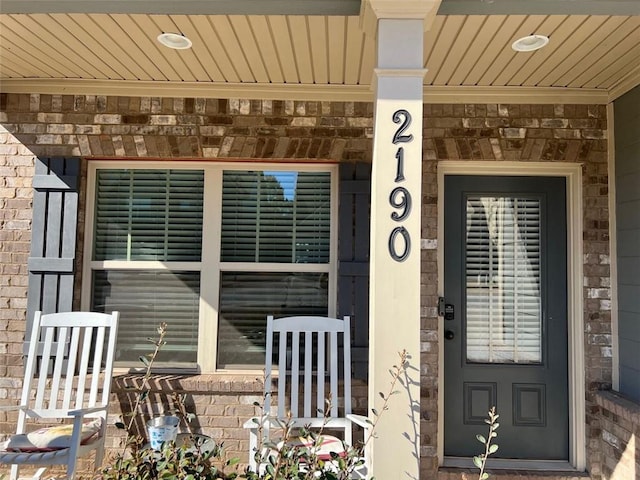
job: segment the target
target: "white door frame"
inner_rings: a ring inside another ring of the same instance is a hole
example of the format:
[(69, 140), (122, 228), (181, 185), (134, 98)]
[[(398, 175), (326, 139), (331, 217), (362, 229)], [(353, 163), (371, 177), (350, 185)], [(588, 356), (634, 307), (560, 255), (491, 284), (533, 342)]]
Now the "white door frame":
[[(569, 464), (578, 471), (582, 471), (586, 468), (585, 409), (584, 335), (583, 324), (583, 255), (582, 168), (581, 164), (556, 162), (515, 162), (439, 161), (438, 166), (438, 252), (438, 295), (443, 297), (444, 275), (444, 206), (444, 175), (540, 176), (558, 176), (567, 178), (567, 265), (568, 347), (569, 442)], [(439, 464), (442, 465), (444, 457), (444, 381), (444, 349), (439, 347), (438, 432), (438, 442), (437, 451)], [(439, 346), (444, 345), (444, 320), (439, 317)], [(499, 445), (499, 431), (497, 441)]]

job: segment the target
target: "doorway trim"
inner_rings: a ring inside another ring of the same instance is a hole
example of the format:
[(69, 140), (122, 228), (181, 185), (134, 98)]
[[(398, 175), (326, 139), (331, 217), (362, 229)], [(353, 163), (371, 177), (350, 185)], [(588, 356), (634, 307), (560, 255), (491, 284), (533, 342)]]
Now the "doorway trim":
[[(585, 389), (583, 315), (583, 255), (582, 168), (581, 164), (557, 162), (440, 161), (437, 166), (438, 198), (438, 248), (437, 253), (438, 275), (438, 296), (443, 296), (444, 280), (444, 212), (444, 175), (542, 176), (566, 177), (567, 181), (567, 283), (568, 333), (569, 457), (569, 464), (578, 471), (582, 471), (586, 468), (585, 409)], [(437, 452), (439, 465), (443, 465), (444, 453), (444, 373), (444, 348), (439, 348), (438, 382), (440, 386), (438, 390), (438, 437)], [(441, 347), (444, 343), (444, 320), (439, 316), (438, 327), (438, 342)]]

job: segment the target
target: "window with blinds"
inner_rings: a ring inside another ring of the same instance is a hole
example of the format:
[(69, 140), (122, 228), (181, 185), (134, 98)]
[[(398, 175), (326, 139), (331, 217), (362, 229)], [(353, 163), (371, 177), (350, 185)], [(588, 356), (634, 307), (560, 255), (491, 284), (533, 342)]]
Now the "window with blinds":
[[(277, 316), (296, 315), (328, 315), (328, 265), (330, 257), (331, 172), (275, 171), (225, 171), (223, 175), (221, 248), (221, 276), (218, 347), (218, 365), (222, 368), (243, 368), (264, 363), (266, 318), (268, 314)], [(227, 271), (227, 263), (234, 263), (234, 271)], [(238, 262), (244, 265), (241, 272), (236, 271)], [(303, 264), (305, 271), (299, 271)], [(260, 270), (255, 269), (261, 263)]]
[[(116, 360), (122, 365), (139, 365), (139, 357), (150, 352), (150, 342), (146, 339), (157, 337), (157, 327), (162, 321), (169, 324), (166, 342), (158, 358), (158, 364), (196, 364), (197, 358), (200, 281), (200, 271), (174, 271), (175, 262), (197, 262), (199, 268), (202, 246), (202, 220), (204, 189), (204, 171), (196, 170), (105, 169), (96, 171), (96, 182), (93, 261), (103, 261), (104, 268), (93, 272), (92, 310), (109, 312), (117, 309), (121, 313)], [(127, 261), (127, 270), (117, 266), (109, 269), (110, 263)], [(161, 269), (156, 265), (163, 261)]]
[(542, 302), (540, 285), (541, 267), (541, 204), (539, 198), (486, 197), (474, 196), (466, 199), (466, 238), (465, 247), (466, 305), (466, 353), (468, 362), (497, 363), (540, 363), (542, 359)]
[[(228, 167), (221, 164), (171, 164), (173, 168), (151, 169), (140, 163), (128, 168), (113, 168), (114, 162), (97, 162), (99, 166), (90, 165), (95, 192), (92, 210), (87, 217), (94, 227), (85, 255), (90, 258), (85, 274), (92, 282), (84, 297), (95, 312), (121, 311), (117, 356), (119, 366), (140, 366), (139, 357), (150, 352), (157, 327), (162, 321), (168, 324), (166, 343), (158, 357), (157, 366), (198, 367), (202, 371), (239, 368), (260, 368), (264, 361), (266, 317), (298, 314), (329, 315), (330, 285), (335, 282), (331, 236), (333, 203), (332, 185), (335, 168), (324, 166), (271, 168), (267, 169)], [(203, 321), (216, 323), (217, 328), (211, 328)]]

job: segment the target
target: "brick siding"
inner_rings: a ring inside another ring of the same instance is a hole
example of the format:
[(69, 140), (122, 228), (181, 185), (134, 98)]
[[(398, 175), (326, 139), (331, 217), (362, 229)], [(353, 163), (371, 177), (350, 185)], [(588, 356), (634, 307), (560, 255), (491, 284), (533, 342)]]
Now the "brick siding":
[[(79, 223), (78, 268), (81, 264), (87, 161), (93, 158), (197, 159), (233, 161), (240, 159), (262, 159), (271, 161), (370, 162), (372, 149), (373, 104), (353, 102), (321, 102), (138, 97), (0, 94), (0, 168), (4, 173), (0, 181), (0, 236), (0, 354), (7, 360), (0, 363), (0, 405), (17, 402), (22, 376), (22, 360), (30, 226), (31, 180), (34, 156), (84, 156)], [(524, 105), (472, 104), (468, 105), (425, 105), (423, 151), (421, 369), (421, 479), (436, 478), (437, 466), (438, 373), (437, 264), (437, 162), (441, 160), (462, 160), (578, 162), (583, 167), (584, 243), (584, 307), (587, 407), (588, 462), (594, 480), (607, 478), (597, 453), (601, 434), (595, 392), (611, 384), (611, 338), (606, 110), (604, 106), (578, 105)], [(231, 455), (247, 456), (247, 434), (237, 427), (250, 416), (249, 407), (262, 390), (256, 379), (200, 375), (174, 382), (173, 388), (190, 394), (200, 430), (215, 437), (225, 434)], [(111, 426), (108, 439), (111, 455), (119, 449), (125, 437)], [(12, 432), (15, 419), (0, 412), (0, 436)], [(116, 381), (112, 418), (124, 407), (123, 392)], [(367, 388), (356, 384), (359, 408), (362, 412)], [(82, 280), (78, 274), (77, 292)]]
[(626, 480), (640, 477), (640, 405), (629, 400), (613, 392), (603, 391), (596, 394), (596, 402), (599, 409), (599, 414), (597, 418), (599, 435), (593, 439), (595, 446), (593, 453), (598, 456), (597, 471), (593, 471), (594, 479), (598, 474), (603, 478), (613, 480)]

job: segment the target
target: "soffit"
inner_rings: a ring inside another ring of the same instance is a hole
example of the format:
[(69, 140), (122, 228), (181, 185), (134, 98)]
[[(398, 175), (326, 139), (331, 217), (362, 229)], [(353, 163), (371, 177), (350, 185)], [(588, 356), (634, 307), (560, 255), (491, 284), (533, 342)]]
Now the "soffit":
[[(194, 14), (99, 13), (1, 13), (0, 18), (0, 90), (8, 92), (74, 93), (179, 95), (182, 90), (190, 95), (247, 96), (266, 98), (370, 98), (375, 56), (375, 37), (363, 31), (358, 15)], [(569, 101), (582, 95), (587, 101), (612, 99), (640, 84), (640, 15), (542, 14), (439, 15), (425, 34), (425, 94), (444, 99), (448, 94), (462, 99), (461, 92), (480, 92), (481, 96), (513, 94), (528, 98), (538, 92), (541, 96), (550, 95), (558, 101), (566, 94)], [(509, 47), (515, 39), (532, 33), (545, 34), (551, 38), (549, 46), (536, 52), (516, 53)], [(182, 32), (193, 40), (193, 49), (177, 51), (161, 46), (155, 39), (160, 32)], [(307, 0), (306, 7), (310, 8), (318, 2)]]

